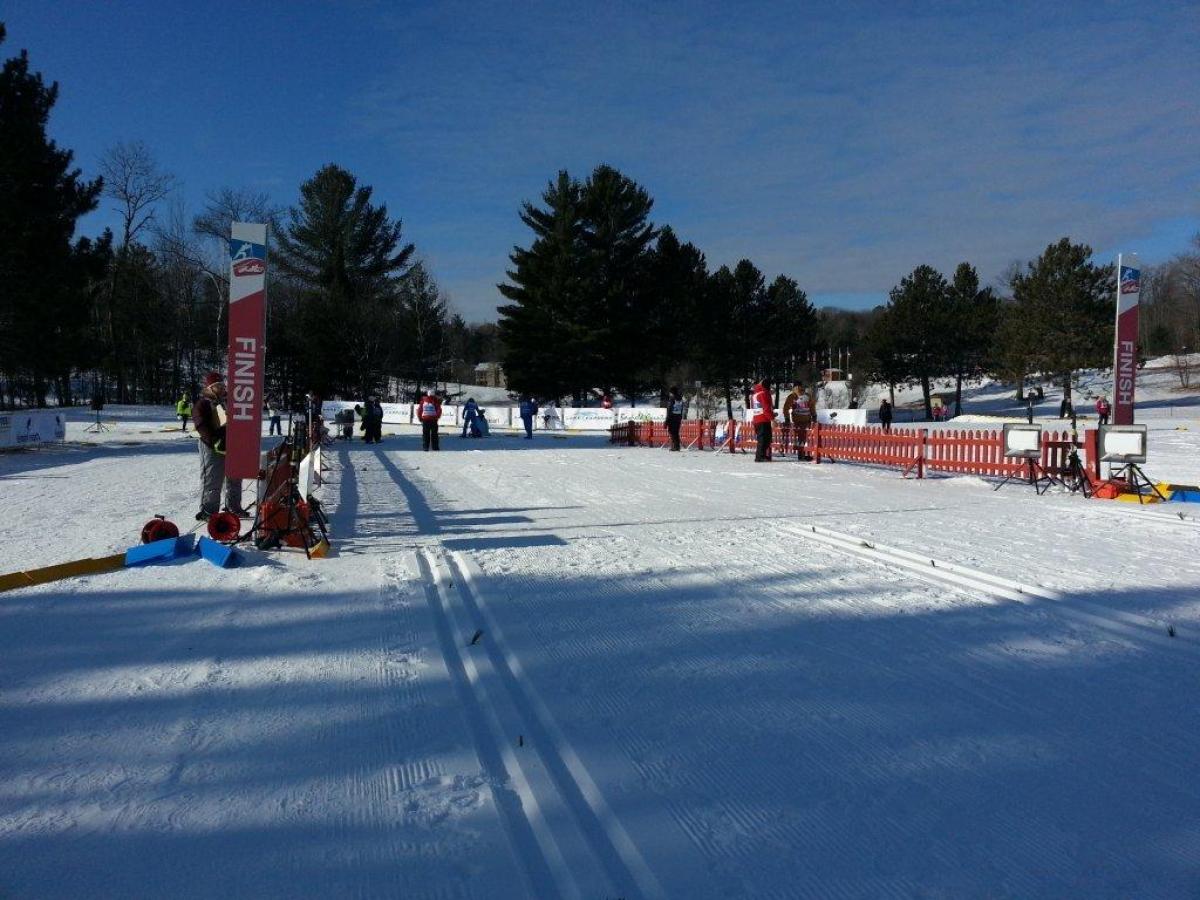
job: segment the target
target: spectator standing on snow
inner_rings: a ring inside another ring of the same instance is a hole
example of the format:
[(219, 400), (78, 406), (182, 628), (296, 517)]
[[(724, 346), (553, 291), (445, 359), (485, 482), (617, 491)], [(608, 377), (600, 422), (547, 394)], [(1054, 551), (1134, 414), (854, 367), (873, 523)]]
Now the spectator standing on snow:
[(757, 440), (756, 447), (755, 462), (771, 461), (772, 423), (774, 419), (774, 411), (771, 401), (769, 381), (765, 378), (753, 385), (750, 402), (752, 413), (752, 425), (754, 426)]
[(424, 451), (440, 451), (439, 442), (438, 424), (442, 410), (441, 402), (433, 389), (422, 396), (418, 408), (418, 416), (422, 426), (422, 445)]
[(473, 398), (468, 398), (463, 407), (463, 424), (461, 437), (466, 438), (471, 429), (471, 427), (479, 413), (479, 406)]
[(611, 396), (607, 392), (603, 394), (601, 401), (601, 408), (606, 409), (613, 409), (613, 401)]
[(1059, 418), (1069, 418), (1073, 416), (1073, 406), (1069, 396), (1065, 395), (1065, 393), (1060, 405)]
[(226, 415), (224, 406), (225, 386), (219, 374), (211, 371), (205, 378), (203, 390), (192, 411), (193, 420), (199, 439), (198, 444), (201, 462), (201, 507), (196, 516), (197, 521), (204, 521), (219, 511), (222, 487), (224, 482), (227, 509), (243, 517), (247, 514), (241, 506), (241, 480), (225, 478), (225, 465)]
[(681, 450), (680, 439), (680, 431), (685, 412), (685, 405), (679, 386), (671, 386), (667, 402), (666, 426), (671, 440), (671, 451), (677, 452)]
[(382, 406), (377, 397), (373, 395), (368, 397), (362, 412), (363, 420), (364, 443), (381, 443), (383, 413)]
[(893, 417), (893, 412), (891, 403), (886, 398), (881, 401), (878, 413), (879, 418), (882, 428), (885, 433), (890, 433)]
[(1111, 411), (1111, 405), (1106, 397), (1102, 396), (1096, 402), (1095, 407), (1098, 417), (1098, 425), (1103, 426), (1108, 424)]
[(176, 415), (181, 421), (182, 431), (186, 433), (188, 420), (191, 416), (192, 410), (192, 405), (187, 393), (183, 392), (176, 404)]
[(538, 412), (538, 408), (536, 403), (531, 396), (527, 395), (520, 402), (518, 411), (524, 426), (526, 439), (532, 439), (533, 433), (533, 421)]
[(266, 411), (269, 423), (269, 436), (282, 435), (281, 420), (281, 414), (278, 408), (268, 402)]

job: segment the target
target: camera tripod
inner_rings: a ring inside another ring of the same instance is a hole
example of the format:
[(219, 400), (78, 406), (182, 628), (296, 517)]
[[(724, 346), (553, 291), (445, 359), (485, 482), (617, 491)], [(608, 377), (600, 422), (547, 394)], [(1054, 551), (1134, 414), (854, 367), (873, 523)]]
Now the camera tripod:
[[(1149, 502), (1143, 498), (1149, 496), (1155, 497), (1160, 501), (1166, 501), (1167, 497), (1161, 493), (1156, 485), (1147, 477), (1142, 469), (1134, 463), (1128, 462), (1117, 468), (1110, 470), (1110, 479), (1123, 479), (1129, 487), (1139, 497), (1139, 505)], [(1147, 489), (1144, 494), (1143, 488)]]

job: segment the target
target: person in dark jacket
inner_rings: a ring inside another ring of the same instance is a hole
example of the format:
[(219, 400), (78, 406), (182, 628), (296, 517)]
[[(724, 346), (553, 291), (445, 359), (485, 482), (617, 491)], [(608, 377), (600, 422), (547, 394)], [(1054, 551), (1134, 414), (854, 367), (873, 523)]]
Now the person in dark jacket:
[(463, 406), (463, 424), (461, 437), (466, 438), (471, 431), (471, 427), (479, 413), (479, 406), (473, 398), (469, 398)]
[(666, 425), (671, 441), (671, 451), (680, 452), (680, 432), (685, 410), (685, 405), (679, 386), (671, 386), (667, 402)]
[(222, 486), (224, 482), (227, 509), (244, 518), (247, 514), (241, 505), (241, 480), (225, 478), (225, 464), (226, 416), (224, 407), (225, 386), (219, 374), (211, 371), (205, 378), (204, 389), (192, 409), (192, 417), (199, 440), (198, 444), (201, 461), (201, 505), (195, 519), (202, 522), (219, 511)]
[(891, 403), (886, 398), (881, 401), (878, 412), (879, 419), (884, 432), (890, 432), (893, 419), (893, 412)]
[(538, 410), (538, 406), (531, 396), (527, 395), (521, 401), (519, 407), (519, 414), (524, 426), (526, 439), (532, 439), (533, 433), (533, 422)]
[(363, 409), (364, 443), (381, 443), (382, 435), (383, 409), (377, 397), (372, 394), (367, 400)]
[(434, 390), (431, 390), (421, 397), (418, 406), (418, 417), (422, 425), (422, 442), (424, 451), (439, 451), (439, 441), (438, 424), (442, 410), (441, 403)]

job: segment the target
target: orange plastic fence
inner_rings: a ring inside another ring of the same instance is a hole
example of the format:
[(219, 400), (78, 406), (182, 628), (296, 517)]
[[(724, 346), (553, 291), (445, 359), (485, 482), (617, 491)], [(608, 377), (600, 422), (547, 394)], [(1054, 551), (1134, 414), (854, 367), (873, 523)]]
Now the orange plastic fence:
[[(808, 455), (816, 461), (841, 460), (896, 467), (922, 478), (926, 470), (1004, 477), (1025, 470), (1025, 460), (1005, 458), (1002, 430), (896, 429), (886, 432), (879, 426), (812, 425), (805, 428), (776, 424), (773, 429), (772, 454), (776, 456)], [(753, 427), (745, 423), (686, 420), (681, 429), (682, 447), (748, 452), (755, 448), (756, 436)], [(1040, 465), (1054, 474), (1066, 468), (1072, 448), (1083, 448), (1089, 472), (1095, 467), (1095, 439), (1089, 430), (1082, 441), (1073, 442), (1069, 431), (1044, 432), (1042, 436)], [(665, 424), (639, 422), (616, 425), (610, 429), (610, 442), (636, 446), (666, 447), (671, 443)]]

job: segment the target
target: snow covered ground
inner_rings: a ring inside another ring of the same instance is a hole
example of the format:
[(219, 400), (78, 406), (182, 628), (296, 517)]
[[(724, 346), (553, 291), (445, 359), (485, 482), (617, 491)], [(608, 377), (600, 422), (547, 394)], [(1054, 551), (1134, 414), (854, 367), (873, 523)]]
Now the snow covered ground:
[[(336, 556), (318, 562), (287, 554), (249, 555), (245, 567), (225, 571), (193, 559), (0, 594), (0, 897), (403, 897), (407, 898), (1190, 897), (1200, 896), (1200, 714), (1193, 698), (1200, 659), (1200, 521), (1191, 505), (1135, 507), (965, 478), (902, 479), (895, 471), (846, 464), (752, 463), (747, 457), (611, 447), (595, 436), (443, 440), (444, 453), (424, 455), (411, 428), (377, 446), (338, 445), (324, 491), (334, 524)], [(72, 422), (68, 445), (0, 457), (1, 536), (9, 570), (124, 549), (154, 512), (186, 522), (195, 508), (196, 455), (192, 438), (164, 430), (168, 415), (119, 410), (119, 429), (96, 437)], [(1200, 481), (1200, 427), (1185, 416), (1155, 420), (1148, 474)]]

